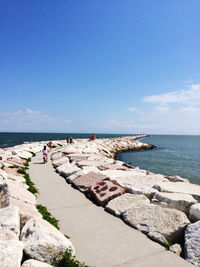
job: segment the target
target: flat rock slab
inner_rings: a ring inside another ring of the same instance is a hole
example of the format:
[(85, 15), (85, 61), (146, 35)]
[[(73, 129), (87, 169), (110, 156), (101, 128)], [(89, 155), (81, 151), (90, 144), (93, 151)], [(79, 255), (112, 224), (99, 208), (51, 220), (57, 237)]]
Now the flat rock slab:
[(8, 229), (12, 231), (18, 236), (19, 236), (20, 230), (20, 221), (19, 212), (19, 208), (15, 206), (13, 206), (11, 207), (1, 208), (0, 211), (0, 228)]
[(186, 226), (190, 223), (186, 215), (182, 212), (178, 210), (166, 208), (157, 205), (151, 204), (145, 204), (133, 207), (123, 214), (124, 220), (132, 226), (145, 233), (155, 240), (161, 243), (165, 243), (166, 241), (173, 242), (180, 239), (183, 233)]
[(154, 186), (154, 188), (155, 188), (162, 192), (180, 193), (192, 195), (199, 203), (200, 199), (200, 185), (193, 184), (181, 182), (161, 182)]
[[(163, 180), (165, 181), (166, 179), (161, 175), (147, 175), (140, 173), (142, 174), (124, 176), (113, 178), (110, 179), (115, 182), (121, 186), (123, 186), (126, 190), (128, 192), (137, 194), (141, 194), (145, 195), (150, 198), (154, 195), (154, 193), (158, 192), (153, 186)], [(131, 170), (130, 173), (132, 172)]]
[(90, 187), (90, 191), (93, 197), (95, 198), (99, 205), (104, 206), (112, 199), (121, 195), (125, 193), (125, 191), (122, 187), (115, 184), (110, 181), (106, 181), (97, 182)]
[(22, 266), (20, 267), (53, 267), (53, 266), (43, 262), (31, 259), (26, 261), (22, 264)]
[(53, 226), (47, 222), (43, 220), (39, 221), (33, 220), (35, 219), (30, 219), (25, 225), (22, 229), (21, 233), (20, 238), (24, 245), (24, 251), (26, 255), (30, 258), (50, 264), (52, 264), (55, 256), (56, 255), (61, 252), (65, 252), (68, 248), (72, 248), (72, 254), (76, 253), (75, 252), (74, 248), (71, 242), (59, 231)]
[(149, 199), (145, 196), (144, 195), (140, 195), (134, 194), (126, 193), (122, 195), (113, 199), (107, 204), (106, 209), (107, 210), (117, 216), (120, 216), (129, 209), (133, 207), (134, 206), (146, 203), (150, 203)]
[(62, 158), (58, 158), (52, 161), (54, 162), (52, 163), (55, 168), (63, 164), (68, 163), (69, 163), (69, 158), (67, 157), (60, 157)]
[(62, 151), (58, 151), (53, 153), (52, 152), (51, 159), (54, 160), (55, 160), (62, 157)]
[(98, 167), (99, 169), (103, 171), (104, 170), (125, 170), (130, 169), (125, 166), (118, 164), (105, 164), (103, 165)]
[(80, 176), (71, 182), (81, 191), (84, 192), (88, 192), (89, 188), (96, 183), (106, 179), (108, 177), (99, 173), (93, 172), (87, 172), (89, 173)]
[(77, 165), (82, 168), (84, 166), (96, 166), (97, 167), (102, 165), (105, 164), (105, 161), (103, 161), (95, 160), (97, 161), (93, 160), (83, 160), (85, 161), (81, 161), (77, 162)]
[(188, 225), (187, 229), (186, 227), (185, 236), (185, 246), (184, 244), (185, 256), (186, 260), (195, 265), (196, 266), (200, 266), (200, 221), (196, 221), (198, 222)]
[(21, 265), (22, 258), (23, 254), (23, 250), (24, 246), (23, 243), (17, 240), (2, 240), (4, 241), (0, 241), (0, 266), (3, 267), (20, 267)]
[(192, 205), (190, 208), (189, 213), (189, 217), (192, 222), (195, 222), (200, 220), (200, 203), (199, 203)]
[(82, 170), (76, 166), (71, 166), (71, 164), (70, 163), (66, 163), (56, 168), (56, 171), (61, 175), (66, 178), (67, 177), (78, 171)]
[(71, 161), (76, 161), (77, 162), (85, 160), (87, 160), (87, 159), (89, 155), (78, 154), (74, 154), (70, 155), (71, 154), (67, 155)]
[(190, 206), (198, 202), (190, 195), (178, 193), (171, 193), (159, 192), (155, 194), (152, 200), (153, 203), (162, 205), (164, 207), (172, 208), (177, 209), (183, 211), (187, 216), (189, 213)]
[(5, 171), (1, 169), (0, 170), (0, 179), (1, 177), (3, 181), (4, 180), (8, 178), (8, 176), (6, 172), (7, 171)]
[(18, 176), (22, 176), (24, 175), (17, 172), (18, 169), (16, 168), (10, 168), (5, 166), (4, 169), (5, 170), (7, 174), (12, 174)]
[(19, 240), (19, 239), (18, 235), (11, 230), (7, 228), (0, 228), (0, 239), (1, 241), (6, 240)]

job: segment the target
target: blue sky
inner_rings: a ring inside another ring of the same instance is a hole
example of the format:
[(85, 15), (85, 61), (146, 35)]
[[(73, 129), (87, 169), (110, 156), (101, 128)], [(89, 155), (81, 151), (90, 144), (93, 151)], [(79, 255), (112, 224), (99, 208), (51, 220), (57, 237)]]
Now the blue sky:
[(200, 134), (200, 22), (199, 18), (200, 10), (200, 0), (170, 0), (166, 1), (158, 0), (84, 0), (0, 0), (0, 9), (0, 131), (69, 132), (133, 133), (184, 134)]

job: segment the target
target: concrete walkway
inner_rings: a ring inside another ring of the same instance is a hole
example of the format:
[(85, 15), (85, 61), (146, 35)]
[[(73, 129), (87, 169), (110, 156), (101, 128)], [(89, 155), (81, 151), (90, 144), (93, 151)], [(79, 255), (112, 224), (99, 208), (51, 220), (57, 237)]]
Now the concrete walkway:
[(50, 160), (46, 165), (42, 164), (42, 156), (39, 154), (32, 159), (29, 173), (32, 180), (36, 185), (40, 193), (37, 201), (48, 208), (52, 215), (59, 220), (60, 230), (65, 234), (71, 237), (71, 241), (75, 247), (77, 259), (91, 266), (102, 267), (118, 267), (122, 266), (131, 267), (169, 267), (192, 266), (187, 262), (168, 251), (160, 245), (150, 240), (143, 234), (127, 225), (120, 219), (108, 213), (102, 208), (97, 206), (90, 201), (80, 192), (69, 185), (62, 177), (57, 174), (52, 166)]

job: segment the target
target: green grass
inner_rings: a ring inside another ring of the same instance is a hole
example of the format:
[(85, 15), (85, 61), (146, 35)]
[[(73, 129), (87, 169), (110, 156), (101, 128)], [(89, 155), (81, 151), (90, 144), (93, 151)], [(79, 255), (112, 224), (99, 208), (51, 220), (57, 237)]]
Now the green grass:
[(32, 154), (32, 157), (35, 157), (36, 155), (36, 153), (31, 151), (28, 152)]
[(31, 180), (29, 174), (25, 173), (24, 175), (25, 181), (26, 179), (26, 183), (29, 187), (28, 190), (35, 195), (36, 195), (40, 192), (39, 191), (35, 186), (35, 185)]
[(71, 249), (67, 249), (65, 253), (61, 253), (56, 256), (54, 260), (54, 266), (57, 267), (90, 267), (84, 263), (82, 263), (75, 258), (77, 257), (72, 255), (72, 251)]
[(19, 168), (19, 166), (18, 166), (14, 164), (14, 165), (8, 167), (11, 168)]
[(44, 219), (50, 223), (51, 224), (58, 229), (59, 229), (58, 223), (59, 221), (51, 215), (49, 211), (48, 212), (47, 208), (39, 204), (35, 206), (37, 207), (37, 208), (40, 213), (42, 214), (43, 218)]
[(29, 167), (29, 164), (27, 160), (24, 164), (25, 167)]
[(4, 169), (5, 165), (3, 163), (1, 166), (2, 171)]
[(23, 174), (25, 175), (26, 173), (27, 167), (23, 167), (25, 168), (21, 168), (17, 170), (18, 173)]

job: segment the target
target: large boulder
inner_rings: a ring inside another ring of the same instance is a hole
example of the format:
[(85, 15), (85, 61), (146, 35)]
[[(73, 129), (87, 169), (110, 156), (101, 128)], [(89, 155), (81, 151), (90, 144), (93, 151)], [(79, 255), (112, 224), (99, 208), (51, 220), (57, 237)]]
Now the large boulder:
[(58, 166), (62, 165), (66, 163), (69, 163), (69, 158), (67, 157), (63, 157), (53, 160), (53, 163), (52, 163), (55, 168), (60, 167)]
[(106, 180), (102, 181), (101, 181), (94, 184), (90, 187), (90, 192), (91, 194), (98, 203), (98, 204), (102, 206), (106, 206), (108, 202), (112, 199), (121, 195), (125, 193), (125, 189), (120, 186), (116, 185), (110, 181)]
[(22, 266), (20, 267), (53, 267), (53, 266), (43, 262), (31, 259), (30, 259), (26, 261), (22, 264)]
[(158, 183), (153, 187), (155, 188), (159, 191), (164, 192), (179, 193), (192, 195), (197, 201), (200, 201), (200, 185), (193, 184), (181, 182), (160, 182), (162, 183)]
[(3, 267), (20, 267), (21, 265), (22, 258), (23, 254), (23, 250), (24, 246), (23, 243), (17, 240), (1, 240), (0, 243), (0, 266)]
[(91, 172), (88, 173), (83, 175), (79, 177), (72, 181), (72, 182), (79, 190), (83, 192), (87, 192), (92, 185), (96, 183), (106, 179), (107, 178), (106, 176), (99, 173)]
[(146, 203), (150, 203), (149, 199), (145, 196), (144, 195), (140, 195), (134, 194), (126, 193), (122, 195), (113, 199), (107, 204), (106, 209), (107, 210), (117, 216), (120, 216), (129, 209), (136, 205), (138, 205)]
[(184, 213), (178, 210), (166, 208), (157, 205), (151, 204), (144, 204), (142, 205), (134, 206), (123, 214), (123, 217), (126, 222), (132, 226), (145, 233), (153, 239), (163, 244), (167, 241), (172, 242), (179, 240), (183, 234), (186, 227), (190, 222)]
[(12, 198), (17, 199), (30, 204), (35, 205), (36, 203), (36, 198), (34, 195), (24, 188), (10, 181), (5, 182), (7, 183), (1, 184), (0, 185), (0, 207), (4, 207), (9, 206), (9, 199)]
[(13, 231), (7, 228), (0, 228), (0, 239), (1, 241), (6, 240), (19, 240), (19, 238), (17, 234)]
[(7, 173), (2, 169), (0, 169), (0, 176), (1, 180), (6, 180), (8, 177)]
[(72, 250), (73, 255), (75, 252), (74, 248), (72, 244), (63, 234), (50, 224), (43, 220), (37, 221), (33, 219), (29, 219), (26, 223), (21, 232), (20, 238), (24, 245), (24, 251), (27, 257), (40, 261), (52, 264), (55, 256), (56, 255), (61, 252), (65, 252), (69, 248), (73, 249)]
[(5, 228), (3, 229), (8, 229), (12, 231), (18, 236), (19, 236), (20, 230), (20, 221), (19, 212), (19, 208), (15, 206), (11, 206), (13, 207), (8, 207), (0, 209), (0, 229)]
[(155, 194), (152, 200), (152, 203), (157, 204), (159, 204), (164, 207), (172, 208), (177, 209), (182, 211), (187, 215), (189, 214), (189, 210), (190, 206), (198, 202), (190, 195), (178, 193), (171, 193), (159, 192)]
[(185, 231), (185, 243), (184, 247), (185, 255), (185, 259), (196, 266), (200, 266), (200, 221), (198, 221), (194, 223), (189, 225), (188, 226)]
[(189, 213), (189, 217), (192, 222), (195, 222), (200, 220), (200, 203), (199, 203), (192, 205), (190, 208)]
[(51, 158), (53, 161), (62, 157), (62, 151), (57, 151), (53, 153), (52, 152)]
[(67, 177), (78, 171), (82, 170), (76, 166), (71, 166), (71, 164), (70, 163), (66, 163), (56, 168), (56, 171), (61, 175), (66, 178)]
[(10, 197), (9, 200), (10, 201), (6, 204), (10, 207), (13, 206), (17, 206), (19, 208), (20, 222), (20, 228), (22, 228), (28, 220), (32, 218), (37, 219), (42, 219), (42, 216), (38, 211), (35, 205), (27, 203), (17, 199)]

